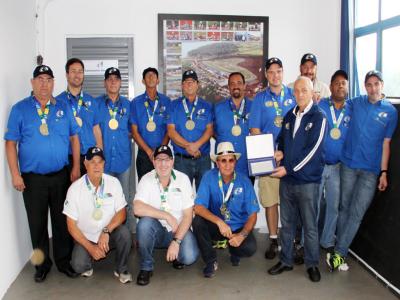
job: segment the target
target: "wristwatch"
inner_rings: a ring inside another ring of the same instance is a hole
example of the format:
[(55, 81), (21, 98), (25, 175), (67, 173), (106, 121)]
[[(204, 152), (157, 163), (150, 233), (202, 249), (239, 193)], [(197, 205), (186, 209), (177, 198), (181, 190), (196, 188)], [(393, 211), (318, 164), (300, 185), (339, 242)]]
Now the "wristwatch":
[(110, 231), (109, 231), (108, 227), (104, 227), (102, 230), (102, 234), (103, 233), (110, 235)]
[(179, 246), (182, 242), (183, 241), (179, 239), (175, 237), (174, 236), (173, 241), (175, 241)]

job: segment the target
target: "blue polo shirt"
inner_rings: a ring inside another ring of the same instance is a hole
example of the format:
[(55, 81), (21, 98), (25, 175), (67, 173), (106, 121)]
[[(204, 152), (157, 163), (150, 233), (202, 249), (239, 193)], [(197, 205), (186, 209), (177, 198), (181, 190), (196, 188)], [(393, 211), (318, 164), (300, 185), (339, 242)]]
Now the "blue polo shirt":
[(108, 104), (112, 105), (112, 102), (105, 94), (95, 99), (98, 103), (98, 113), (96, 117), (96, 121), (100, 126), (102, 134), (105, 159), (105, 173), (109, 172), (122, 173), (130, 167), (131, 163), (131, 142), (130, 133), (131, 129), (130, 118), (130, 101), (123, 96), (119, 96), (119, 98), (114, 104), (117, 108), (116, 120), (118, 121), (118, 127), (116, 130), (112, 130), (109, 126), (109, 122), (111, 118), (109, 111)]
[(8, 121), (7, 130), (4, 136), (5, 140), (18, 142), (18, 154), (20, 173), (26, 173), (31, 172), (39, 174), (46, 174), (58, 171), (68, 164), (68, 151), (70, 143), (69, 137), (77, 134), (80, 130), (69, 107), (62, 102), (55, 99), (51, 100), (47, 120), (49, 135), (45, 136), (40, 133), (39, 128), (42, 123), (37, 111), (36, 106), (37, 101), (33, 95), (20, 101), (13, 106)]
[(367, 95), (362, 95), (347, 101), (346, 110), (348, 109), (352, 119), (351, 120), (346, 139), (344, 143), (341, 161), (350, 168), (355, 169), (360, 169), (379, 174), (381, 169), (382, 149), (383, 142), (385, 138), (391, 138), (397, 125), (398, 115), (397, 111), (393, 105), (386, 99), (381, 100), (374, 104), (370, 103)]
[[(233, 189), (230, 200), (228, 202), (227, 207), (231, 215), (230, 220), (225, 222), (230, 226), (232, 231), (235, 231), (243, 227), (248, 220), (250, 215), (259, 211), (259, 204), (252, 184), (249, 178), (241, 173), (237, 173)], [(208, 171), (203, 175), (195, 201), (195, 205), (201, 205), (205, 207), (215, 215), (224, 220), (224, 217), (221, 215), (220, 208), (223, 202), (222, 194), (219, 188), (218, 181), (218, 169), (215, 168)], [(226, 194), (229, 186), (229, 184), (223, 184), (224, 193)]]
[(241, 134), (238, 136), (234, 136), (231, 130), (234, 125), (233, 101), (231, 98), (221, 101), (215, 105), (214, 114), (214, 131), (216, 138), (216, 146), (221, 142), (225, 142), (227, 141), (231, 142), (234, 146), (235, 151), (242, 154), (237, 162), (236, 166), (236, 170), (248, 176), (247, 152), (246, 147), (245, 139), (248, 134), (249, 136), (249, 120), (252, 103), (252, 101), (248, 99), (245, 99), (245, 104), (243, 112), (243, 117), (237, 121), (237, 125), (241, 126)]
[[(80, 132), (79, 131), (80, 150), (81, 155), (85, 155), (88, 149), (96, 145), (96, 142), (93, 131), (93, 127), (99, 123), (95, 123), (95, 116), (97, 113), (97, 106), (93, 97), (87, 93), (83, 92), (83, 103), (79, 112), (75, 115), (78, 116), (82, 119), (82, 126)], [(70, 93), (66, 91), (64, 91), (56, 97), (57, 100), (65, 102), (72, 110), (72, 106), (77, 107), (77, 104), (80, 97), (80, 93), (76, 97)], [(71, 148), (69, 150), (69, 154), (73, 154)]]
[(277, 101), (279, 106), (282, 110), (281, 116), (284, 117), (288, 111), (292, 109), (296, 104), (292, 89), (291, 89), (283, 85), (284, 91), (284, 96), (282, 100), (280, 99), (280, 95), (276, 95), (271, 91), (269, 87), (264, 91), (258, 93), (255, 97), (253, 101), (251, 113), (251, 117), (249, 123), (249, 128), (259, 128), (263, 134), (273, 134), (275, 141), (276, 141), (282, 127), (278, 127), (274, 124), (274, 120), (276, 116), (276, 110), (274, 106), (274, 99)]
[(167, 131), (167, 121), (169, 117), (169, 108), (171, 100), (163, 94), (157, 92), (158, 98), (158, 105), (154, 114), (153, 120), (156, 125), (155, 131), (151, 132), (146, 129), (146, 126), (149, 120), (144, 102), (148, 101), (149, 105), (148, 109), (151, 117), (154, 109), (155, 101), (150, 100), (145, 92), (141, 95), (137, 96), (131, 103), (131, 124), (137, 126), (139, 134), (150, 148), (154, 149), (162, 144), (162, 141)]
[(323, 98), (318, 104), (321, 110), (325, 113), (327, 121), (328, 128), (324, 143), (325, 159), (325, 163), (329, 165), (336, 164), (340, 161), (342, 150), (343, 144), (345, 140), (350, 123), (351, 117), (345, 103), (343, 108), (337, 109), (333, 106), (336, 119), (337, 122), (340, 115), (344, 108), (343, 117), (342, 120), (338, 128), (340, 129), (341, 135), (339, 139), (333, 139), (330, 134), (331, 129), (335, 127), (334, 126), (330, 106), (330, 102), (334, 103), (332, 101), (329, 96), (328, 98)]
[[(195, 126), (193, 130), (186, 129), (185, 124), (187, 120), (184, 108), (182, 102), (182, 97), (181, 97), (171, 102), (170, 111), (170, 117), (167, 124), (174, 124), (177, 132), (185, 139), (189, 142), (194, 142), (200, 139), (204, 133), (207, 125), (213, 123), (213, 112), (211, 104), (207, 102), (202, 98), (198, 97), (198, 102), (195, 110), (192, 115)], [(199, 149), (202, 155), (209, 155), (210, 151), (210, 142), (208, 141), (202, 145)], [(189, 155), (185, 149), (179, 146), (172, 141), (174, 152), (185, 155)], [(190, 113), (195, 102), (191, 103), (185, 98), (188, 108)]]

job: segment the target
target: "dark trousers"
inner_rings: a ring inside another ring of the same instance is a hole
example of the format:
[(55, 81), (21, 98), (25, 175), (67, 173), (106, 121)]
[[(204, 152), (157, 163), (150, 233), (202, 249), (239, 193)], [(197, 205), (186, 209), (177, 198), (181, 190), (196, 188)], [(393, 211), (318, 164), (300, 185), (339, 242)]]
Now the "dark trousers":
[(50, 208), (53, 242), (53, 256), (58, 269), (63, 269), (69, 266), (73, 243), (67, 229), (66, 218), (62, 212), (65, 199), (69, 184), (68, 171), (65, 167), (61, 171), (45, 175), (30, 173), (23, 173), (22, 175), (26, 187), (23, 193), (24, 202), (27, 214), (31, 237), (32, 245), (34, 249), (38, 248), (44, 252), (45, 258), (44, 262), (36, 268), (50, 269), (52, 264), (49, 254), (48, 216), (48, 211)]
[[(80, 155), (80, 170), (81, 176), (85, 175), (87, 172), (85, 165), (84, 166), (85, 155)], [(73, 163), (73, 159), (72, 155), (69, 155), (69, 159), (68, 172), (70, 174), (72, 169)]]
[(136, 166), (138, 178), (138, 181), (146, 174), (154, 169), (153, 163), (149, 158), (145, 151), (144, 151), (141, 149), (139, 149), (137, 155), (136, 162)]
[[(201, 217), (196, 215), (192, 223), (193, 229), (201, 254), (203, 260), (206, 264), (217, 260), (217, 255), (216, 250), (213, 248), (212, 243), (213, 240), (219, 240), (226, 239), (220, 233), (217, 225)], [(229, 251), (231, 255), (239, 257), (249, 257), (253, 255), (256, 251), (257, 247), (255, 237), (251, 231), (239, 247), (233, 247), (229, 245)], [(240, 232), (243, 229), (237, 229), (234, 233)]]

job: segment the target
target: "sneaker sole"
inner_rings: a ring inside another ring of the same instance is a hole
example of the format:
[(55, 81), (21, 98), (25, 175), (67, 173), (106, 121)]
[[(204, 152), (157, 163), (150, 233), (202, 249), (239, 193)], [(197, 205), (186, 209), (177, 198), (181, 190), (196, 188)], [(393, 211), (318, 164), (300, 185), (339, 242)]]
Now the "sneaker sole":
[(81, 276), (87, 278), (92, 276), (93, 274), (93, 269), (86, 271), (82, 273), (81, 272)]
[(120, 282), (124, 284), (130, 282), (132, 282), (132, 276), (129, 277), (131, 278), (124, 278), (124, 279), (120, 277), (120, 274), (115, 271), (114, 272), (114, 276), (118, 278)]

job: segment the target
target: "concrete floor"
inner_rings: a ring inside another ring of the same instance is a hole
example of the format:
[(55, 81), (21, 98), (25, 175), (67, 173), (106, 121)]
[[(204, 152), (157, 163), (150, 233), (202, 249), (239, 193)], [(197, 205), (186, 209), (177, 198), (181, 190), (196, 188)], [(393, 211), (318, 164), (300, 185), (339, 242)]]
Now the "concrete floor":
[[(90, 278), (81, 278), (71, 279), (60, 273), (53, 267), (45, 282), (37, 284), (33, 280), (33, 267), (28, 264), (21, 272), (6, 294), (4, 299), (80, 299), (189, 299), (242, 299), (272, 299), (276, 300), (285, 299), (335, 299), (367, 300), (372, 299), (397, 299), (395, 295), (369, 273), (355, 260), (349, 258), (350, 271), (329, 273), (323, 260), (320, 265), (322, 280), (318, 283), (312, 283), (308, 278), (304, 266), (295, 266), (294, 270), (277, 276), (271, 276), (265, 271), (277, 262), (277, 258), (271, 261), (264, 260), (264, 251), (267, 245), (264, 234), (257, 234), (259, 250), (252, 258), (242, 259), (240, 267), (231, 267), (229, 260), (229, 254), (227, 250), (218, 250), (219, 269), (215, 277), (211, 279), (203, 278), (202, 273), (203, 263), (200, 258), (195, 264), (182, 270), (176, 270), (169, 264), (164, 261), (165, 250), (157, 250), (155, 254), (156, 264), (154, 274), (149, 285), (144, 287), (138, 286), (135, 282), (138, 271), (138, 255), (136, 251), (131, 252), (130, 269), (134, 278), (134, 282), (123, 285), (113, 275), (113, 253), (106, 259), (95, 264), (94, 275)], [(321, 257), (326, 254), (321, 251)]]

